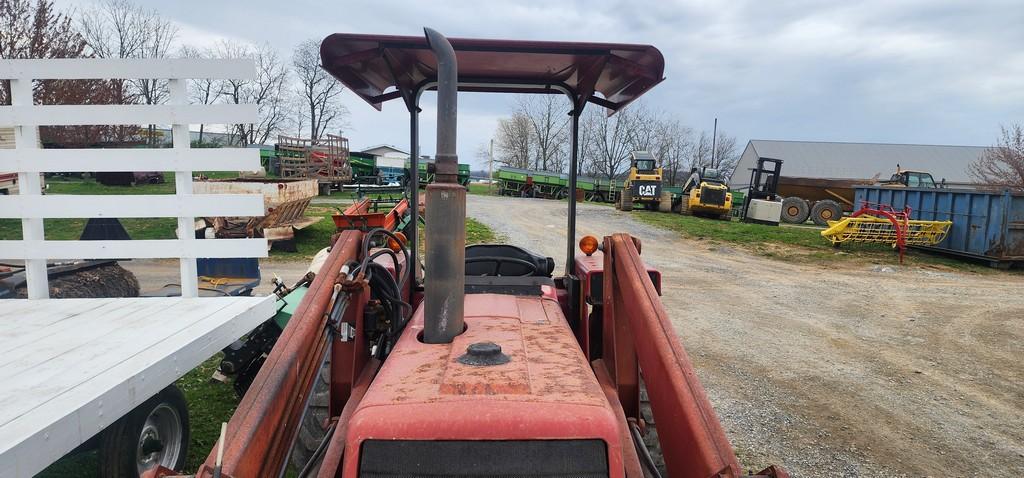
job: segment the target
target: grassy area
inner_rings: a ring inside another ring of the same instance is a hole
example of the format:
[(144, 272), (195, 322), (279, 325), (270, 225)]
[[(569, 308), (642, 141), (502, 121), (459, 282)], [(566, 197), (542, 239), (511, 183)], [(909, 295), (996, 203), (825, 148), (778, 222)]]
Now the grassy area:
[(466, 244), (495, 243), (499, 241), (497, 234), (488, 226), (470, 217), (466, 217)]
[[(297, 251), (289, 252), (277, 250), (272, 250), (270, 255), (271, 259), (292, 260), (309, 260), (321, 249), (328, 246), (331, 237), (336, 231), (336, 227), (330, 216), (339, 212), (337, 208), (325, 205), (310, 205), (304, 214), (309, 217), (322, 217), (320, 221), (295, 232), (295, 244)], [(339, 208), (344, 209), (344, 205)]]
[(135, 195), (148, 194), (175, 194), (174, 173), (164, 173), (165, 182), (158, 184), (141, 184), (134, 186), (111, 186), (100, 184), (93, 178), (86, 179), (53, 177), (46, 179), (46, 194), (112, 195), (117, 194)]
[(238, 399), (231, 384), (214, 381), (210, 378), (219, 365), (222, 354), (218, 353), (180, 379), (175, 383), (185, 395), (189, 408), (191, 433), (189, 454), (185, 471), (189, 473), (195, 472), (205, 460), (219, 437), (221, 423), (228, 421), (237, 407)]
[[(127, 218), (120, 221), (132, 239), (175, 239), (176, 218)], [(45, 238), (49, 240), (75, 240), (79, 238), (85, 226), (86, 219), (73, 218), (75, 219), (44, 219), (44, 230)], [(15, 219), (0, 219), (0, 240), (20, 240), (22, 236), (21, 220)]]
[(497, 184), (490, 184), (470, 183), (468, 189), (468, 194), (485, 195), (496, 195), (498, 186)]
[[(728, 222), (689, 216), (643, 211), (633, 211), (634, 217), (643, 222), (681, 233), (685, 237), (698, 240), (706, 240), (710, 243), (725, 243), (734, 244), (761, 255), (783, 260), (825, 263), (829, 261), (843, 261), (856, 260), (889, 265), (897, 263), (896, 253), (892, 247), (882, 244), (848, 243), (837, 249), (820, 235), (820, 229), (814, 227), (785, 225), (776, 227), (735, 221)], [(978, 272), (993, 272), (992, 268), (976, 263), (908, 248), (906, 252), (907, 264), (934, 265)]]

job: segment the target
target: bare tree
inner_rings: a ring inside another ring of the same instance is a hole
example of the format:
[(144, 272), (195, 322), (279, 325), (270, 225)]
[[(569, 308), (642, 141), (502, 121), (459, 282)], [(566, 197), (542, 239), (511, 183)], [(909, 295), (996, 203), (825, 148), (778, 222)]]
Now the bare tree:
[(737, 146), (737, 139), (723, 132), (719, 132), (714, 147), (715, 151), (714, 158), (714, 167), (718, 169), (724, 177), (730, 176), (732, 171), (738, 162), (739, 156)]
[(632, 119), (632, 125), (626, 132), (628, 142), (633, 150), (641, 150), (656, 153), (655, 150), (661, 147), (663, 122), (659, 113), (649, 110), (644, 103), (640, 102), (630, 106), (629, 115)]
[(986, 185), (1024, 189), (1024, 126), (1015, 123), (1008, 127), (1002, 126), (1000, 135), (995, 146), (986, 150), (981, 156), (969, 165), (969, 173), (973, 179)]
[(688, 168), (695, 168), (710, 167), (712, 158), (712, 142), (711, 135), (705, 131), (701, 131), (700, 134), (692, 144), (688, 155), (689, 157)]
[(221, 41), (216, 49), (216, 56), (224, 58), (251, 58), (256, 62), (257, 77), (253, 80), (244, 80), (230, 79), (222, 82), (220, 93), (226, 102), (237, 104), (257, 104), (258, 123), (232, 125), (232, 132), (235, 137), (234, 141), (240, 144), (264, 144), (271, 136), (280, 132), (286, 124), (289, 113), (288, 103), (285, 96), (288, 80), (288, 72), (274, 49), (268, 43), (255, 48), (243, 44)]
[(344, 105), (340, 103), (340, 95), (343, 90), (342, 84), (329, 75), (321, 66), (319, 52), (319, 42), (311, 39), (298, 44), (293, 54), (292, 64), (298, 83), (297, 93), (301, 98), (302, 116), (309, 120), (310, 138), (316, 140), (329, 131), (333, 131), (343, 125), (348, 112)]
[(512, 167), (526, 169), (530, 167), (531, 158), (534, 148), (531, 123), (529, 118), (522, 113), (517, 111), (509, 118), (498, 119), (498, 127), (495, 135), (496, 159), (501, 164)]
[[(736, 138), (720, 131), (716, 140), (712, 142), (712, 135), (706, 131), (701, 131), (700, 135), (690, 145), (689, 152), (686, 156), (688, 160), (684, 168), (687, 172), (693, 168), (715, 168), (719, 170), (722, 176), (726, 177), (730, 176), (739, 159)], [(714, 154), (711, 153), (714, 148)]]
[(653, 152), (659, 158), (664, 169), (664, 178), (669, 184), (674, 185), (681, 181), (689, 169), (688, 154), (694, 145), (692, 129), (683, 125), (677, 120), (660, 121), (660, 128), (658, 145)]
[(568, 119), (565, 99), (560, 95), (520, 95), (517, 100), (517, 111), (528, 119), (534, 147), (534, 169), (546, 171), (551, 170), (560, 172), (564, 167), (564, 147), (567, 134)]
[[(220, 80), (209, 78), (189, 80), (188, 86), (189, 100), (191, 104), (213, 104), (221, 97), (221, 89)], [(214, 56), (211, 50), (207, 49), (200, 49), (190, 46), (183, 46), (179, 55), (184, 58), (210, 58)], [(201, 146), (204, 142), (205, 125), (200, 123), (199, 128), (198, 142)]]
[[(178, 28), (173, 22), (160, 16), (157, 11), (145, 9), (126, 0), (102, 0), (83, 12), (79, 20), (79, 28), (94, 55), (101, 58), (163, 58), (168, 57), (178, 33)], [(160, 104), (165, 103), (169, 94), (167, 80), (142, 78), (130, 80), (124, 85), (132, 90), (123, 96), (134, 96), (146, 104)], [(156, 142), (155, 125), (148, 125), (148, 139), (151, 145)]]
[(611, 179), (619, 175), (627, 169), (629, 164), (629, 153), (633, 151), (637, 134), (636, 130), (642, 123), (637, 115), (632, 110), (636, 105), (623, 109), (611, 116), (607, 116), (603, 111), (593, 110), (588, 115), (588, 120), (593, 128), (591, 166), (591, 172)]

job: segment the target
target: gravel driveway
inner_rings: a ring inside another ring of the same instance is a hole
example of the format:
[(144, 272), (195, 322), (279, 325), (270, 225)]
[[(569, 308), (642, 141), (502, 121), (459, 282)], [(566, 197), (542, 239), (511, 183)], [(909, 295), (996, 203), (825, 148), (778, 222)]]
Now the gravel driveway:
[[(752, 255), (736, 248), (680, 238), (677, 234), (641, 223), (610, 207), (584, 204), (579, 207), (578, 233), (599, 236), (626, 231), (643, 240), (643, 258), (663, 273), (663, 299), (744, 467), (754, 468), (771, 463), (784, 465), (795, 476), (981, 476), (1024, 473), (1024, 276), (951, 272), (931, 268), (840, 264), (794, 264)], [(469, 195), (468, 213), (514, 243), (564, 262), (566, 207), (565, 202)]]

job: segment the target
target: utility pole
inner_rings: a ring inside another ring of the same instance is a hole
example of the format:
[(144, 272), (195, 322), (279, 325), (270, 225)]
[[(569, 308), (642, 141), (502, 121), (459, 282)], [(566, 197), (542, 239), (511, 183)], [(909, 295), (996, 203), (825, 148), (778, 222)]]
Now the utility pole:
[(711, 164), (711, 168), (714, 169), (715, 167), (716, 152), (717, 128), (717, 116), (714, 120), (713, 137), (712, 153)]
[(493, 137), (490, 141), (489, 154), (488, 156), (489, 160), (489, 166), (488, 170), (489, 174), (488, 179), (488, 192), (492, 194), (493, 180)]

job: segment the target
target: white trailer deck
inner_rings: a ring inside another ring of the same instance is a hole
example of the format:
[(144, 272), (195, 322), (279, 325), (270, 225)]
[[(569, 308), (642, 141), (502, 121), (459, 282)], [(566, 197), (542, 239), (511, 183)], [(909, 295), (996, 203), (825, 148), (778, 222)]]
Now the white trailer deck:
[[(264, 198), (256, 195), (206, 195), (193, 193), (193, 171), (250, 171), (259, 167), (258, 150), (247, 148), (192, 149), (190, 143), (189, 124), (247, 124), (256, 120), (255, 104), (189, 104), (187, 81), (197, 78), (254, 79), (256, 72), (253, 60), (147, 59), (63, 59), (9, 60), (0, 60), (0, 80), (11, 80), (11, 105), (0, 105), (0, 128), (14, 128), (14, 149), (0, 147), (0, 171), (18, 173), (19, 195), (0, 195), (0, 218), (21, 219), (22, 237), (0, 239), (0, 259), (25, 260), (27, 299), (0, 300), (0, 478), (32, 476), (111, 424), (274, 314), (275, 296), (198, 298), (197, 258), (265, 258), (267, 250), (265, 239), (196, 239), (193, 230), (196, 216), (261, 216)], [(48, 260), (84, 258), (178, 258), (182, 297), (159, 298), (49, 299)], [(35, 102), (33, 85), (36, 80), (135, 79), (140, 78), (166, 79), (169, 92), (167, 105), (42, 105)], [(171, 124), (173, 143), (172, 148), (94, 149), (40, 149), (38, 126)], [(41, 194), (40, 172), (174, 171), (175, 194), (145, 194), (126, 196)], [(176, 217), (178, 237), (146, 240), (52, 240), (45, 235), (44, 220), (48, 218), (133, 218)], [(138, 447), (142, 450), (144, 436), (140, 433)]]
[(262, 297), (8, 300), (3, 303), (3, 326), (0, 330), (0, 427), (0, 478), (27, 477), (36, 474), (235, 340), (274, 314), (274, 296)]

